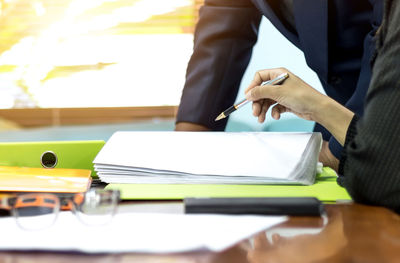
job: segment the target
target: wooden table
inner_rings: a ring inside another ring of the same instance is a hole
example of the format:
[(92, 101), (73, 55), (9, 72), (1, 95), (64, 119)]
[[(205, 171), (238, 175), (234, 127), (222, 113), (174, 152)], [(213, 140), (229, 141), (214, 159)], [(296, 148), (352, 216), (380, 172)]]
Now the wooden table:
[(158, 255), (150, 254), (117, 254), (91, 255), (75, 253), (19, 252), (0, 252), (0, 263), (13, 262), (11, 263), (55, 262), (59, 263), (64, 262), (99, 262), (103, 263), (114, 262), (202, 262), (264, 262), (288, 262), (292, 263), (301, 262), (360, 262), (364, 263), (373, 262), (400, 262), (400, 216), (384, 208), (352, 204), (338, 204), (334, 205), (326, 205), (327, 217), (290, 217), (288, 221), (256, 235), (221, 253), (198, 252), (179, 254)]

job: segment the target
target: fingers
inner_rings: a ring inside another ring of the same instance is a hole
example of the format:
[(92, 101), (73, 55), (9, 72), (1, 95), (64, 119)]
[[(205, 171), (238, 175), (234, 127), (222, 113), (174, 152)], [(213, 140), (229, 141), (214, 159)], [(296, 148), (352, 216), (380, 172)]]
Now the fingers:
[(254, 248), (257, 249), (266, 249), (270, 247), (272, 245), (268, 239), (266, 233), (263, 232), (258, 235), (254, 237)]
[(257, 86), (253, 88), (246, 93), (246, 99), (250, 101), (256, 101), (264, 99), (270, 99), (275, 100), (275, 99), (277, 92), (277, 86), (263, 85), (265, 86)]
[(245, 93), (249, 92), (248, 91), (256, 86), (260, 85), (263, 81), (263, 80), (260, 73), (262, 71), (257, 71), (254, 76), (252, 81), (250, 83), (248, 87), (247, 89), (246, 87)]
[(259, 123), (263, 123), (265, 121), (266, 117), (266, 113), (269, 107), (269, 106), (265, 99), (264, 102), (261, 108), (261, 111), (258, 117), (258, 121)]
[(259, 100), (261, 101), (254, 101), (252, 107), (253, 112), (253, 116), (257, 117), (261, 114), (261, 110), (263, 105), (263, 100)]
[(266, 114), (271, 105), (272, 105), (276, 102), (268, 99), (264, 99), (266, 100), (263, 100), (263, 105), (262, 105), (260, 114), (258, 116), (258, 121), (259, 123), (263, 123), (264, 122), (266, 118)]
[(264, 122), (266, 118), (266, 114), (270, 107), (272, 105), (277, 102), (267, 99), (263, 99), (265, 100), (254, 101), (253, 104), (252, 108), (253, 110), (253, 116), (258, 117), (258, 121), (261, 123), (263, 123)]
[(270, 80), (277, 77), (279, 75), (283, 73), (289, 73), (289, 71), (287, 69), (283, 68), (278, 68), (274, 69), (269, 69), (257, 71), (253, 79), (250, 83), (248, 87), (245, 91), (245, 93), (248, 93), (249, 91), (250, 90), (257, 86), (261, 85), (262, 82)]
[(274, 106), (271, 111), (271, 115), (275, 120), (279, 120), (282, 113), (289, 112), (291, 111), (286, 107), (280, 104), (278, 104)]

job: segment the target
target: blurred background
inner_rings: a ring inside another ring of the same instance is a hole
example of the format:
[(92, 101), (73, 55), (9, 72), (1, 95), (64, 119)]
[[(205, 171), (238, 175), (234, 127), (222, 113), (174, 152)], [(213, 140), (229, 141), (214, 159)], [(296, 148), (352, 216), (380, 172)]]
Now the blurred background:
[[(186, 68), (193, 46), (193, 34), (203, 0), (0, 0), (0, 141), (59, 140), (108, 139), (115, 130), (173, 130), (175, 114), (184, 83)], [(261, 25), (258, 43), (254, 49), (252, 59), (243, 79), (238, 99), (243, 96), (243, 91), (258, 69), (285, 66), (321, 91), (321, 87), (315, 74), (306, 66), (303, 54), (276, 31), (265, 18)], [(226, 131), (310, 131), (314, 123), (301, 120), (288, 113), (279, 123), (270, 118), (261, 126), (251, 115), (251, 108), (249, 104), (245, 109), (232, 115)]]

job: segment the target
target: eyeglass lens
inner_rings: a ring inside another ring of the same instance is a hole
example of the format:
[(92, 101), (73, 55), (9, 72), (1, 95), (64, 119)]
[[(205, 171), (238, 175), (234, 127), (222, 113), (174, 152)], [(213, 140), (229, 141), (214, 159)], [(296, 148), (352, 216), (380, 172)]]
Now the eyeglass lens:
[[(17, 221), (17, 223), (21, 228), (29, 230), (37, 230), (49, 227), (54, 223), (60, 210), (60, 200), (58, 196), (50, 194), (39, 194), (25, 194), (17, 197), (13, 206), (12, 211)], [(82, 194), (78, 194), (73, 197), (62, 201), (63, 205), (66, 202), (71, 204), (72, 211), (78, 218), (81, 222), (87, 225), (102, 225), (110, 222), (116, 211), (119, 199), (119, 193), (120, 192), (94, 189)]]
[(18, 196), (13, 207), (13, 213), (17, 221), (17, 223), (21, 228), (33, 230), (38, 229), (42, 229), (52, 225), (57, 217), (60, 205), (59, 199), (55, 196), (50, 194), (27, 194)]
[(116, 211), (119, 198), (119, 194), (114, 191), (110, 191), (94, 190), (86, 193), (82, 201), (80, 202), (75, 199), (75, 212), (78, 217), (84, 224), (89, 225), (102, 225), (107, 223), (111, 220), (114, 215)]

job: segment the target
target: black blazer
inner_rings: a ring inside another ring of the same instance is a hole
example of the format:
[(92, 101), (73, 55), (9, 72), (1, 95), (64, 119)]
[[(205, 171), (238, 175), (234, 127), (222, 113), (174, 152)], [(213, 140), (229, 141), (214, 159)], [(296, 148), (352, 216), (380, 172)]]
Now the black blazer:
[[(293, 0), (293, 9), (296, 29), (291, 28), (285, 21), (278, 7), (278, 0), (205, 0), (205, 4), (200, 10), (199, 21), (196, 28), (194, 40), (194, 51), (188, 65), (185, 84), (177, 117), (177, 122), (191, 122), (204, 125), (214, 130), (224, 130), (226, 125), (226, 119), (218, 122), (213, 122), (216, 116), (234, 103), (242, 77), (250, 59), (252, 48), (257, 39), (258, 29), (262, 15), (266, 16), (271, 22), (287, 39), (304, 52), (308, 66), (316, 72), (327, 94), (357, 113), (362, 114), (363, 100), (370, 81), (371, 71), (369, 62), (372, 56), (374, 44), (373, 36), (382, 19), (382, 0)], [(338, 156), (341, 150), (340, 145), (332, 139), (331, 150)], [(325, 140), (330, 140), (330, 134), (317, 124), (316, 130), (322, 132)]]

